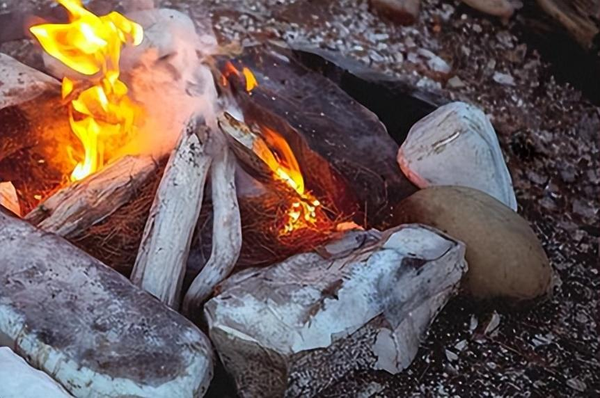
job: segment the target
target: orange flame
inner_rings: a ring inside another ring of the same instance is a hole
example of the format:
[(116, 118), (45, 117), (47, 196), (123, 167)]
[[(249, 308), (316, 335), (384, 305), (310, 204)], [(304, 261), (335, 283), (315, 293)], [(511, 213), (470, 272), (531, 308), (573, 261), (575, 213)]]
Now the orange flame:
[(223, 86), (227, 86), (229, 76), (234, 75), (239, 78), (243, 75), (245, 80), (246, 90), (249, 93), (259, 85), (256, 78), (250, 69), (244, 66), (241, 73), (232, 63), (233, 62), (227, 61), (222, 72), (221, 83)]
[(299, 165), (293, 152), (286, 141), (278, 134), (274, 131), (266, 127), (262, 127), (264, 141), (260, 140), (255, 141), (253, 151), (265, 162), (278, 178), (296, 191), (301, 199), (293, 203), (287, 213), (288, 219), (282, 231), (282, 234), (287, 234), (301, 228), (316, 225), (317, 219), (316, 209), (321, 204), (311, 193), (306, 191), (303, 177)]
[[(79, 180), (101, 168), (105, 160), (105, 152), (111, 144), (128, 140), (133, 132), (133, 121), (139, 110), (127, 96), (128, 88), (120, 79), (119, 63), (121, 47), (125, 44), (139, 45), (143, 39), (143, 30), (141, 26), (127, 19), (116, 11), (104, 16), (98, 17), (84, 8), (80, 0), (56, 0), (68, 10), (70, 23), (66, 24), (44, 24), (31, 27), (30, 31), (38, 40), (47, 53), (78, 73), (89, 76), (95, 75), (93, 86), (77, 93), (77, 97), (70, 102), (70, 126), (84, 147), (84, 156), (82, 161), (78, 162), (71, 175), (71, 181)], [(74, 93), (77, 83), (65, 77), (62, 84), (62, 95), (63, 99)]]

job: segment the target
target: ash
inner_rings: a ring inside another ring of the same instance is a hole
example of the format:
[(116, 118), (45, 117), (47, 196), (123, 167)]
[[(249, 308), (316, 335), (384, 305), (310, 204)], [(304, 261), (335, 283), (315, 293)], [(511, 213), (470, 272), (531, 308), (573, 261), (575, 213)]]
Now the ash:
[[(326, 390), (321, 397), (468, 396), (484, 397), (513, 396), (597, 396), (600, 392), (599, 316), (600, 267), (598, 263), (600, 170), (598, 147), (600, 126), (600, 110), (591, 100), (600, 103), (600, 96), (580, 86), (587, 94), (560, 80), (549, 60), (541, 57), (526, 36), (518, 37), (519, 27), (514, 17), (506, 26), (494, 18), (473, 11), (457, 1), (423, 0), (419, 20), (415, 25), (403, 27), (387, 21), (369, 11), (368, 2), (362, 0), (320, 1), (270, 0), (175, 0), (158, 2), (161, 7), (172, 7), (188, 13), (199, 22), (210, 16), (221, 42), (238, 41), (246, 45), (267, 40), (309, 44), (336, 51), (452, 100), (461, 100), (478, 105), (490, 116), (498, 134), (514, 182), (520, 213), (530, 222), (541, 239), (559, 279), (553, 298), (536, 306), (500, 309), (463, 298), (454, 299), (438, 317), (414, 362), (408, 370), (396, 376), (381, 372), (355, 373)], [(35, 66), (29, 44), (18, 42), (0, 45), (0, 50)], [(213, 397), (234, 396), (228, 389), (217, 385), (211, 388)], [(0, 10), (21, 7), (23, 2), (16, 0), (0, 2)]]

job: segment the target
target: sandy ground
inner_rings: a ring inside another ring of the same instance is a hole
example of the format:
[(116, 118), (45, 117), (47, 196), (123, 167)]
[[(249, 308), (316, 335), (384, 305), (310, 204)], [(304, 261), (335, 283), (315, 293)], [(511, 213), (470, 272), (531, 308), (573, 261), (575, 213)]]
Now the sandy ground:
[[(355, 373), (336, 383), (323, 393), (323, 397), (479, 396), (567, 397), (600, 395), (600, 368), (598, 306), (600, 282), (598, 256), (600, 231), (598, 198), (600, 177), (598, 143), (600, 128), (600, 108), (567, 82), (530, 43), (514, 20), (505, 25), (494, 19), (473, 11), (456, 1), (424, 0), (418, 24), (404, 28), (383, 20), (369, 11), (367, 2), (362, 0), (297, 0), (179, 0), (160, 2), (162, 6), (178, 8), (198, 19), (211, 16), (217, 34), (223, 43), (236, 40), (246, 44), (267, 39), (310, 44), (338, 52), (450, 99), (459, 99), (478, 105), (490, 116), (496, 129), (512, 175), (519, 204), (519, 213), (529, 220), (542, 241), (557, 275), (557, 284), (552, 299), (534, 306), (500, 309), (492, 304), (475, 303), (465, 298), (454, 299), (438, 317), (412, 366), (402, 374), (392, 377), (384, 372)], [(39, 62), (25, 43), (0, 44), (0, 49), (31, 64)], [(218, 378), (210, 393), (213, 397), (231, 396), (228, 380)], [(25, 5), (19, 0), (0, 1), (0, 12)], [(448, 76), (439, 74), (444, 62), (452, 69)], [(431, 57), (430, 52), (440, 57), (443, 63)]]

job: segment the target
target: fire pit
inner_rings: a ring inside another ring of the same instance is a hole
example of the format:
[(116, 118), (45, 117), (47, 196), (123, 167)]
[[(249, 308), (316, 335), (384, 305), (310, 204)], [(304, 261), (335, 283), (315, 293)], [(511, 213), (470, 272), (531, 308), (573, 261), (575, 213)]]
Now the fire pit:
[[(0, 269), (0, 341), (63, 387), (65, 396), (199, 397), (207, 393), (217, 361), (223, 365), (241, 396), (317, 396), (336, 381), (358, 370), (376, 370), (396, 374), (409, 367), (431, 322), (461, 287), (473, 296), (530, 300), (547, 294), (552, 276), (544, 251), (526, 222), (519, 217), (511, 179), (492, 125), (479, 109), (463, 103), (448, 103), (431, 94), (410, 92), (394, 82), (381, 89), (371, 73), (317, 51), (266, 42), (243, 47), (219, 45), (210, 28), (200, 29), (185, 14), (169, 9), (149, 9), (127, 13), (93, 14), (77, 0), (58, 0), (69, 16), (64, 22), (35, 24), (29, 29), (43, 50), (46, 75), (0, 53), (0, 69), (8, 72), (0, 90), (0, 124), (3, 128), (0, 158), (0, 249), (4, 255)], [(478, 257), (485, 248), (472, 229), (454, 226), (456, 218), (489, 219), (495, 233), (515, 249), (495, 275), (496, 262)], [(392, 115), (365, 94), (367, 88), (383, 95), (401, 96), (410, 111), (405, 115)], [(461, 206), (444, 206), (444, 195), (458, 195)], [(352, 97), (352, 87), (364, 88)]]

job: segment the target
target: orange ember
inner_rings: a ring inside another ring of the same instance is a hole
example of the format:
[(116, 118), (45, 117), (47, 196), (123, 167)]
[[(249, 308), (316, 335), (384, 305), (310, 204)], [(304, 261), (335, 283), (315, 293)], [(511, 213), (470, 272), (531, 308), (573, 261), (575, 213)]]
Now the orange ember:
[(57, 0), (69, 13), (69, 24), (44, 24), (31, 27), (30, 31), (38, 40), (46, 52), (76, 72), (88, 76), (93, 83), (91, 87), (64, 77), (62, 84), (62, 95), (63, 99), (73, 96), (69, 106), (71, 128), (80, 141), (84, 149), (83, 159), (77, 163), (71, 175), (71, 181), (79, 180), (98, 170), (109, 157), (111, 148), (117, 143), (125, 144), (133, 133), (133, 122), (140, 109), (128, 98), (128, 88), (120, 79), (119, 63), (121, 47), (126, 44), (139, 45), (143, 38), (143, 30), (141, 26), (129, 20), (117, 12), (98, 17), (84, 8), (80, 0)]

